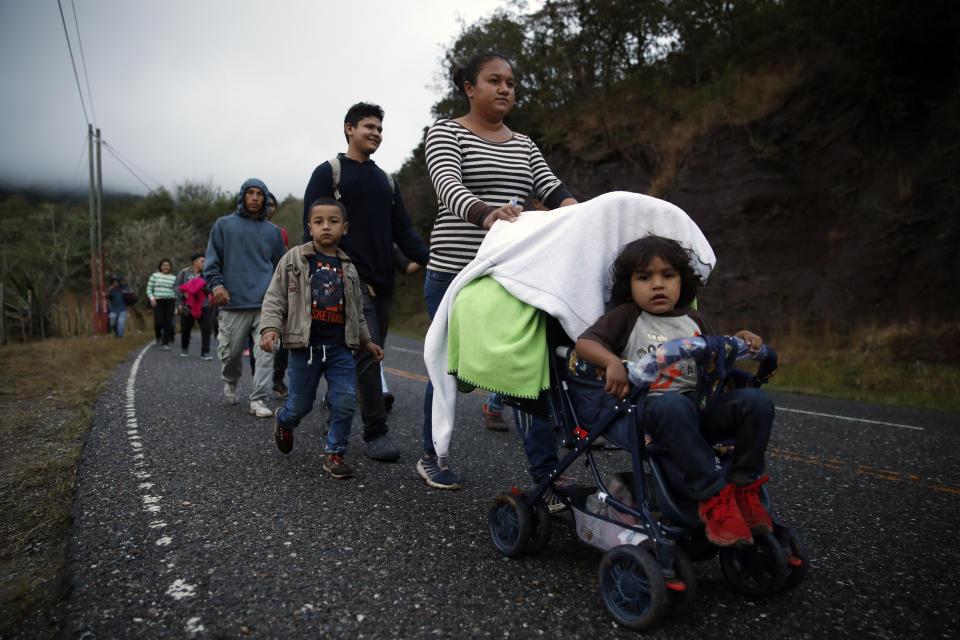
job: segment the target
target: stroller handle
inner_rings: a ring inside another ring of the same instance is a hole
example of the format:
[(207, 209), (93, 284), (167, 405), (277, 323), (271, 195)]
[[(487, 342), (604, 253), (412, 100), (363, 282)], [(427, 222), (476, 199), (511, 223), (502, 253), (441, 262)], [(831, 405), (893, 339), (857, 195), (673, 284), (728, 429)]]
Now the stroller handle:
[(683, 359), (692, 359), (703, 366), (726, 355), (720, 353), (721, 349), (728, 351), (732, 350), (736, 352), (736, 359), (748, 359), (759, 360), (761, 364), (755, 377), (757, 386), (768, 381), (777, 368), (778, 356), (771, 348), (765, 345), (755, 352), (751, 351), (743, 339), (731, 336), (699, 336), (672, 340), (660, 346), (654, 354), (646, 354), (639, 361), (626, 363), (630, 383), (639, 388), (646, 388), (659, 377), (662, 370)]

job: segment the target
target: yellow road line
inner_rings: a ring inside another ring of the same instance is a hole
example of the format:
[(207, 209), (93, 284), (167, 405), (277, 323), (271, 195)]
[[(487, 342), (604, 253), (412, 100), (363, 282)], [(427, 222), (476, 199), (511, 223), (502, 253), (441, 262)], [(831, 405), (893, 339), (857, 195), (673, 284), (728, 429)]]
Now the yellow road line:
[(851, 471), (858, 475), (864, 475), (884, 480), (907, 482), (920, 485), (922, 487), (959, 495), (960, 489), (922, 481), (917, 475), (904, 473), (888, 469), (882, 469), (871, 465), (857, 464), (850, 464), (834, 458), (823, 458), (819, 456), (804, 454), (784, 449), (769, 446), (767, 455), (785, 460), (815, 465), (841, 471)]
[[(422, 382), (426, 382), (430, 379), (426, 376), (420, 375), (389, 367), (384, 366), (383, 368), (384, 372), (399, 376), (405, 378)], [(489, 392), (478, 388), (472, 392), (477, 394), (488, 395)]]

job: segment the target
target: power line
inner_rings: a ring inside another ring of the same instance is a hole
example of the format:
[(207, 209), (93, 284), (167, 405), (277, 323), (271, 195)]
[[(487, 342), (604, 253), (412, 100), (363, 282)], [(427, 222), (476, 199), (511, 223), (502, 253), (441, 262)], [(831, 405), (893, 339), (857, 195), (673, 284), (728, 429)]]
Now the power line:
[(81, 146), (81, 155), (71, 182), (71, 187), (77, 187), (78, 185), (80, 171), (86, 166), (88, 150), (88, 136), (84, 134)]
[(70, 41), (67, 27), (62, 9), (61, 0), (57, 0), (62, 22), (64, 28), (65, 36), (76, 81), (84, 117), (85, 122), (89, 124), (90, 120), (88, 116), (80, 84), (79, 79)]
[(82, 66), (84, 72), (88, 98), (91, 104), (91, 113), (93, 117), (93, 121), (95, 125), (97, 121), (95, 111), (94, 104), (92, 96), (92, 92), (90, 88), (89, 77), (85, 62), (85, 58), (76, 10), (75, 5), (75, 1), (71, 0), (71, 4), (75, 22), (75, 26), (77, 34), (78, 44), (80, 50)]
[[(153, 190), (127, 163), (127, 162), (134, 167), (137, 167), (132, 162), (122, 157), (122, 154), (103, 139), (100, 139), (103, 145), (127, 171), (143, 185), (148, 191), (148, 192)], [(153, 181), (158, 187), (163, 185), (138, 168), (148, 180)]]

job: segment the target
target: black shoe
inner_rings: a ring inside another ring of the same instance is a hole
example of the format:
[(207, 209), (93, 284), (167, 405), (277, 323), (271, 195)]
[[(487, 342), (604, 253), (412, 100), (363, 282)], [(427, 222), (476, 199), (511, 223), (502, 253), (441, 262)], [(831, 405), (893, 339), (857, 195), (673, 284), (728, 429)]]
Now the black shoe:
[(345, 479), (353, 477), (353, 469), (345, 462), (342, 454), (330, 453), (325, 453), (324, 460), (322, 464), (322, 469), (337, 479)]
[(399, 452), (385, 433), (366, 444), (366, 455), (374, 460), (383, 461), (396, 461), (399, 457)]
[(274, 433), (275, 443), (278, 450), (285, 454), (291, 453), (293, 446), (293, 430), (282, 427), (277, 420), (278, 408), (275, 412), (275, 426)]
[(273, 387), (273, 391), (278, 397), (283, 398), (287, 398), (289, 394), (288, 388), (282, 380), (274, 383)]
[(390, 412), (394, 403), (395, 399), (394, 395), (388, 391), (387, 393), (383, 394), (383, 399), (385, 410), (386, 412)]

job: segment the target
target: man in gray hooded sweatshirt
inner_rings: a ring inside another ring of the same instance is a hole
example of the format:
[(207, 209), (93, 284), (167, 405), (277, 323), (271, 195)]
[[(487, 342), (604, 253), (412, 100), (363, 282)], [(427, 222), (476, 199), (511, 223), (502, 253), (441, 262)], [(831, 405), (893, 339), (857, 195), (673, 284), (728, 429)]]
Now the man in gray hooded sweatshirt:
[[(242, 372), (242, 354), (251, 333), (258, 336), (262, 300), (272, 278), (276, 266), (286, 250), (279, 228), (267, 221), (266, 197), (269, 192), (265, 184), (257, 179), (249, 179), (242, 185), (237, 201), (236, 211), (217, 220), (211, 229), (206, 254), (204, 277), (219, 310), (218, 356), (222, 363), (225, 399), (231, 404), (237, 404), (236, 384)], [(266, 419), (274, 414), (265, 404), (272, 387), (273, 353), (264, 352), (254, 340), (254, 356), (256, 364), (250, 401), (250, 413)]]

